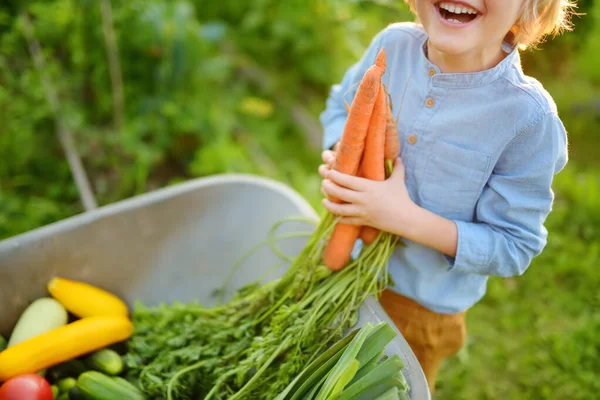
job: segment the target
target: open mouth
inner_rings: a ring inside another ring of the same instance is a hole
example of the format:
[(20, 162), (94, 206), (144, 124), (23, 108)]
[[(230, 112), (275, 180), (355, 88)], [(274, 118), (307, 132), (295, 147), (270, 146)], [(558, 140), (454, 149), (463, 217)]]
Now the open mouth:
[(442, 18), (447, 21), (454, 24), (466, 24), (471, 22), (477, 18), (480, 14), (480, 12), (474, 8), (463, 3), (459, 3), (443, 1), (436, 4), (439, 13)]

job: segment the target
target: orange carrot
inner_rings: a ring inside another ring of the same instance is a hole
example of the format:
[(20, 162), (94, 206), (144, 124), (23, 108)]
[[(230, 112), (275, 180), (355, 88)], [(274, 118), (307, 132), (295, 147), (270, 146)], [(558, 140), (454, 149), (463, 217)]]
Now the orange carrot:
[[(361, 165), (363, 169), (363, 176), (368, 179), (379, 181), (385, 180), (384, 152), (384, 148), (386, 136), (386, 127), (388, 112), (386, 93), (382, 84), (375, 103), (367, 135), (364, 153)], [(370, 226), (364, 226), (361, 231), (360, 236), (365, 244), (371, 244), (380, 231)]]
[[(361, 81), (356, 94), (352, 102), (335, 160), (334, 167), (337, 170), (345, 174), (356, 175), (363, 153), (368, 128), (375, 101), (381, 85), (381, 79), (386, 67), (386, 57), (383, 48), (377, 56), (375, 63), (365, 73)], [(330, 196), (330, 200), (337, 203), (342, 203), (339, 199)]]
[(342, 269), (350, 260), (351, 254), (362, 227), (358, 225), (351, 225), (338, 223), (335, 227), (323, 254), (323, 261), (326, 266), (332, 270), (337, 271)]
[(400, 154), (401, 148), (397, 126), (393, 116), (391, 100), (387, 103), (387, 120), (385, 138), (385, 143), (384, 154), (386, 170), (386, 178), (390, 176), (392, 171), (395, 160)]
[(368, 179), (381, 180), (385, 180), (384, 161), (384, 148), (386, 137), (386, 126), (388, 114), (388, 110), (384, 88), (382, 85), (377, 96), (370, 122), (365, 142), (365, 147), (362, 162), (364, 177)]

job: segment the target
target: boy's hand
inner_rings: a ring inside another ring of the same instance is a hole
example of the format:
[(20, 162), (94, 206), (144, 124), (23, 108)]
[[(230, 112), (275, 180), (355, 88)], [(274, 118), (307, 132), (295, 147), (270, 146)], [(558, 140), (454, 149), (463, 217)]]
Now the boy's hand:
[(405, 183), (405, 171), (401, 160), (397, 159), (391, 177), (384, 181), (375, 181), (340, 173), (332, 169), (325, 170), (322, 185), (322, 193), (326, 196), (333, 196), (347, 203), (341, 204), (332, 202), (325, 198), (322, 203), (332, 213), (343, 217), (340, 222), (347, 224), (369, 226), (402, 236), (407, 225), (412, 223), (414, 212), (417, 206), (410, 198)]
[(410, 199), (405, 181), (405, 171), (401, 160), (397, 158), (392, 175), (385, 181), (376, 181), (344, 174), (332, 169), (327, 169), (322, 184), (322, 192), (326, 197), (330, 195), (347, 203), (343, 204), (334, 203), (325, 198), (323, 202), (324, 206), (335, 215), (342, 216), (341, 222), (347, 224), (370, 226), (402, 237), (435, 249), (451, 257), (456, 257), (458, 238), (458, 229), (456, 224), (451, 220), (435, 214), (419, 206)]

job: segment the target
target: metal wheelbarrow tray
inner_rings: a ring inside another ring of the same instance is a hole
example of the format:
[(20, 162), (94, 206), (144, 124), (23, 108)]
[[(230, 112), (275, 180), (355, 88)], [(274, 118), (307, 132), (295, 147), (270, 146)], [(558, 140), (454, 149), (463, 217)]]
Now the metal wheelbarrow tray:
[[(162, 303), (198, 301), (208, 306), (216, 303), (214, 291), (222, 286), (233, 265), (249, 250), (265, 239), (273, 224), (282, 219), (293, 216), (302, 216), (317, 219), (315, 211), (301, 196), (286, 185), (256, 176), (229, 174), (198, 179), (145, 194), (91, 211), (0, 242), (0, 304), (4, 305), (0, 318), (0, 333), (8, 335), (21, 313), (30, 302), (47, 294), (46, 285), (51, 277), (58, 276), (85, 281), (109, 290), (124, 299), (131, 307), (137, 299), (149, 305)], [(399, 335), (388, 346), (388, 354), (398, 354), (405, 363), (404, 374), (411, 388), (411, 400), (429, 400), (430, 395), (422, 369), (406, 341)], [(282, 261), (265, 245), (245, 261), (228, 286), (225, 297), (230, 296), (236, 289), (256, 279)], [(387, 321), (396, 329), (375, 298), (368, 298), (361, 308), (358, 323)], [(307, 242), (306, 236), (279, 241), (278, 245), (287, 254), (296, 256)], [(277, 234), (313, 230), (306, 222), (292, 222), (281, 224)], [(268, 280), (280, 276), (284, 271), (280, 269), (268, 274)]]

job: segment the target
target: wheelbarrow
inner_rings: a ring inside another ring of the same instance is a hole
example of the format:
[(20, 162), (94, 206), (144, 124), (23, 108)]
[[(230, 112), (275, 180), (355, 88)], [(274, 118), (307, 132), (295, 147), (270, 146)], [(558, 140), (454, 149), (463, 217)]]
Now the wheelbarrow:
[[(131, 306), (137, 299), (149, 305), (162, 303), (198, 301), (206, 305), (217, 304), (217, 289), (227, 298), (242, 286), (265, 274), (268, 280), (283, 275), (283, 269), (269, 270), (281, 260), (268, 246), (259, 249), (247, 258), (224, 288), (230, 268), (258, 243), (266, 239), (272, 226), (282, 219), (297, 216), (318, 220), (316, 212), (300, 195), (284, 184), (269, 179), (248, 175), (226, 174), (194, 180), (145, 194), (93, 210), (0, 242), (0, 304), (4, 304), (0, 319), (0, 333), (8, 335), (22, 312), (32, 301), (47, 294), (46, 285), (51, 277), (56, 276), (85, 281), (106, 289), (121, 297)], [(403, 373), (411, 389), (410, 395), (412, 400), (427, 400), (431, 398), (424, 374), (414, 354), (398, 330), (398, 335), (387, 347), (388, 355), (398, 354), (405, 363)], [(395, 327), (376, 299), (369, 297), (360, 309), (358, 326), (371, 322), (386, 321)], [(289, 255), (298, 254), (306, 243), (308, 237), (294, 237), (278, 242), (279, 249)], [(284, 234), (310, 230), (314, 226), (299, 220), (282, 223), (277, 232)]]

